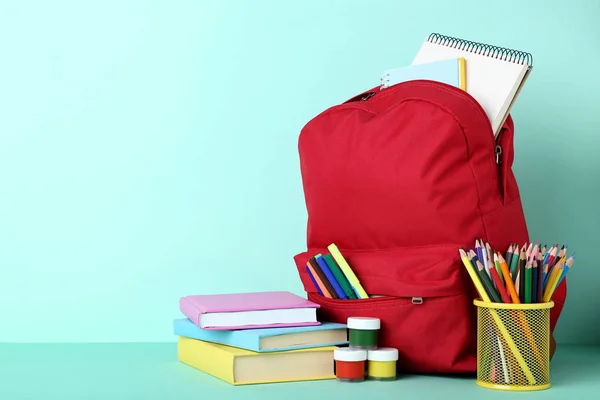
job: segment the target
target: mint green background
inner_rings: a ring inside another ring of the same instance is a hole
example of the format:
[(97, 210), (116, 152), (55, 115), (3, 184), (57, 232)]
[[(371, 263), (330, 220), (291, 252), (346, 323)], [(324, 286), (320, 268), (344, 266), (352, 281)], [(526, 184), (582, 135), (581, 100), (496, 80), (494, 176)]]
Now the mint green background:
[(600, 277), (595, 246), (600, 219), (597, 205), (600, 137), (599, 130), (600, 1), (409, 2), (405, 1), (72, 1), (4, 2), (0, 4), (0, 256), (0, 341), (49, 342), (112, 341), (172, 341), (171, 320), (179, 316), (178, 297), (188, 294), (282, 289), (302, 293), (291, 256), (304, 249), (306, 216), (297, 156), (297, 135), (304, 124), (318, 112), (376, 84), (383, 69), (408, 64), (431, 31), (531, 51), (536, 66), (513, 111), (516, 125), (516, 171), (532, 236), (546, 243), (566, 243), (579, 255), (569, 278), (569, 298), (557, 330), (558, 342), (597, 343), (600, 326), (595, 297)]

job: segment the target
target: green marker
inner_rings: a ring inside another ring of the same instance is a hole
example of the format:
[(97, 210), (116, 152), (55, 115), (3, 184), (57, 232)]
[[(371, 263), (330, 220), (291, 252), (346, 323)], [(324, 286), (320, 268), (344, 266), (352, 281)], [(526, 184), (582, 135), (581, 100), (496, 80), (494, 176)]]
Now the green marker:
[(355, 295), (353, 290), (344, 274), (331, 255), (332, 254), (326, 254), (322, 257), (326, 263), (335, 277), (343, 291), (349, 299), (356, 299), (356, 295)]

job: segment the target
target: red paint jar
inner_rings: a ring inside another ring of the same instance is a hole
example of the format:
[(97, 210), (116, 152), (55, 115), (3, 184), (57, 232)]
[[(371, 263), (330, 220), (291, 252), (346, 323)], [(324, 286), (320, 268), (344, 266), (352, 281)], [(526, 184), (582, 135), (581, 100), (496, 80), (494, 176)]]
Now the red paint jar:
[(365, 380), (365, 367), (367, 356), (367, 351), (363, 349), (352, 348), (348, 347), (334, 349), (335, 371), (337, 380), (345, 382), (361, 382)]

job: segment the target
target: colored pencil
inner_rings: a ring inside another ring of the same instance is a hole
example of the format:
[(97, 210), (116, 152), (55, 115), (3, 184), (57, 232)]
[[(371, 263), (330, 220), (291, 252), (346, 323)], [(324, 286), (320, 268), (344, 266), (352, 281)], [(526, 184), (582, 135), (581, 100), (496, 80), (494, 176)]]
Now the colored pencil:
[(549, 259), (550, 255), (550, 254), (552, 251), (554, 247), (551, 247), (551, 248), (547, 250), (544, 256), (542, 264), (546, 264), (548, 259)]
[(529, 243), (529, 247), (528, 245), (527, 249), (525, 253), (526, 253), (526, 259), (529, 259), (531, 255), (533, 248), (533, 244), (531, 243)]
[(556, 286), (556, 284), (562, 272), (562, 269), (564, 262), (563, 260), (560, 260), (554, 268), (548, 279), (548, 281), (544, 290), (544, 294), (543, 301), (546, 302), (550, 301), (552, 295)]
[(488, 264), (486, 267), (486, 271), (487, 271), (489, 277), (491, 278), (490, 271), (489, 273), (489, 268), (493, 266), (492, 265), (491, 258), (493, 253), (489, 243), (486, 242), (485, 245), (486, 252), (487, 256)]
[(536, 284), (536, 302), (541, 303), (543, 302), (543, 268), (541, 264), (539, 264), (538, 267), (538, 272)]
[(510, 265), (513, 254), (513, 244), (511, 243), (508, 248), (506, 253), (505, 254), (505, 258), (507, 265)]
[[(511, 303), (510, 297), (509, 296), (506, 290), (496, 269), (491, 269), (492, 277), (494, 281), (499, 294), (503, 303)], [(497, 265), (498, 263), (497, 254), (494, 254), (495, 262)]]
[(565, 257), (566, 257), (566, 255), (568, 250), (568, 246), (569, 245), (565, 244), (562, 249), (561, 252), (563, 254), (559, 255), (562, 257), (560, 258)]
[(562, 255), (564, 248), (564, 244), (559, 250), (557, 246), (557, 252), (555, 256), (552, 260), (552, 263), (549, 264), (550, 267), (549, 272), (551, 272), (550, 269), (555, 266), (559, 262)]
[(478, 274), (477, 273), (465, 251), (460, 247), (459, 252), (461, 259), (471, 278), (474, 284), (479, 295), (484, 302), (491, 302), (490, 298), (487, 292), (483, 286)]
[(531, 263), (527, 263), (525, 270), (524, 293), (524, 297), (525, 303), (531, 303), (532, 287), (532, 267)]
[(511, 260), (510, 268), (511, 276), (513, 282), (516, 282), (516, 278), (518, 269), (519, 255), (519, 247), (515, 245), (515, 250), (514, 255)]
[(545, 244), (544, 244), (542, 248), (541, 249), (540, 254), (542, 260), (545, 257), (546, 251), (547, 248)]
[(548, 272), (549, 266), (547, 261), (543, 264), (542, 273), (542, 287), (544, 287), (547, 279)]
[(499, 252), (498, 257), (502, 272), (504, 276), (507, 290), (512, 300), (512, 303), (519, 304), (520, 300), (517, 293), (508, 268), (507, 263), (503, 258)]
[(519, 291), (519, 295), (521, 302), (521, 303), (525, 303), (525, 293), (526, 289), (525, 284), (525, 276), (526, 256), (526, 252), (521, 252), (521, 256), (519, 266), (519, 287), (520, 287)]
[(556, 286), (557, 287), (559, 286), (564, 278), (571, 268), (575, 258), (576, 254), (575, 252), (565, 263), (565, 266), (561, 275)]
[(501, 254), (499, 252), (498, 253), (494, 253), (494, 257), (493, 262), (494, 266), (502, 284), (503, 285), (505, 284), (502, 271), (500, 265), (498, 261), (497, 254)]
[[(555, 259), (558, 251), (558, 244), (554, 245), (556, 246), (553, 246), (549, 254), (548, 261), (547, 259), (549, 267), (553, 265)], [(548, 272), (550, 272), (549, 270)]]
[(502, 365), (504, 377), (504, 381), (508, 384), (510, 382), (508, 374), (508, 370), (507, 363), (502, 344), (500, 338), (497, 336), (495, 336), (497, 339), (498, 346), (500, 354)]
[[(480, 261), (476, 259), (475, 252), (471, 250), (470, 258), (472, 263), (476, 268), (480, 276), (480, 278), (484, 287), (488, 293), (493, 302), (501, 303), (502, 301), (491, 280)], [(493, 270), (492, 266), (489, 270)]]
[(533, 260), (537, 258), (537, 254), (539, 251), (539, 243), (536, 241), (535, 245), (534, 245), (529, 257), (529, 261), (533, 266)]
[(531, 303), (536, 303), (537, 301), (537, 292), (538, 264), (538, 260), (534, 259), (532, 266), (531, 288)]
[(478, 239), (477, 239), (475, 243), (475, 249), (478, 259), (481, 260), (485, 267), (486, 263), (486, 262), (484, 258), (483, 250), (481, 244)]
[(549, 263), (548, 271), (546, 279), (544, 283), (545, 287), (548, 283), (549, 275), (551, 275), (553, 270), (564, 255), (565, 253), (565, 245), (562, 246), (560, 250), (558, 250), (558, 243), (556, 247), (557, 252), (555, 256), (553, 257)]
[(486, 269), (486, 272), (489, 268), (489, 257), (486, 246), (485, 246), (483, 239), (480, 244), (481, 246), (481, 252), (482, 252), (484, 268)]

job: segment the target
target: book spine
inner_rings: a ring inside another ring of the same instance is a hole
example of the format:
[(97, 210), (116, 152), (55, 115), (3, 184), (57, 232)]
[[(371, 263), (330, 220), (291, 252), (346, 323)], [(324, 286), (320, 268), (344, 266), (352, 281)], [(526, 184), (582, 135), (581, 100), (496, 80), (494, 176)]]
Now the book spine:
[(225, 345), (235, 347), (252, 351), (259, 352), (260, 337), (253, 335), (247, 335), (240, 332), (235, 332), (223, 330), (205, 330), (198, 327), (190, 321), (186, 319), (174, 320), (173, 327), (174, 335), (193, 339)]
[[(234, 366), (235, 360), (235, 356), (228, 352), (202, 342), (187, 338), (180, 337), (178, 341), (178, 357), (179, 361), (208, 374), (231, 384), (235, 385)], [(198, 354), (203, 354), (199, 358)]]
[(179, 306), (181, 313), (186, 316), (192, 322), (199, 327), (201, 327), (200, 319), (202, 312), (184, 297), (180, 297)]

